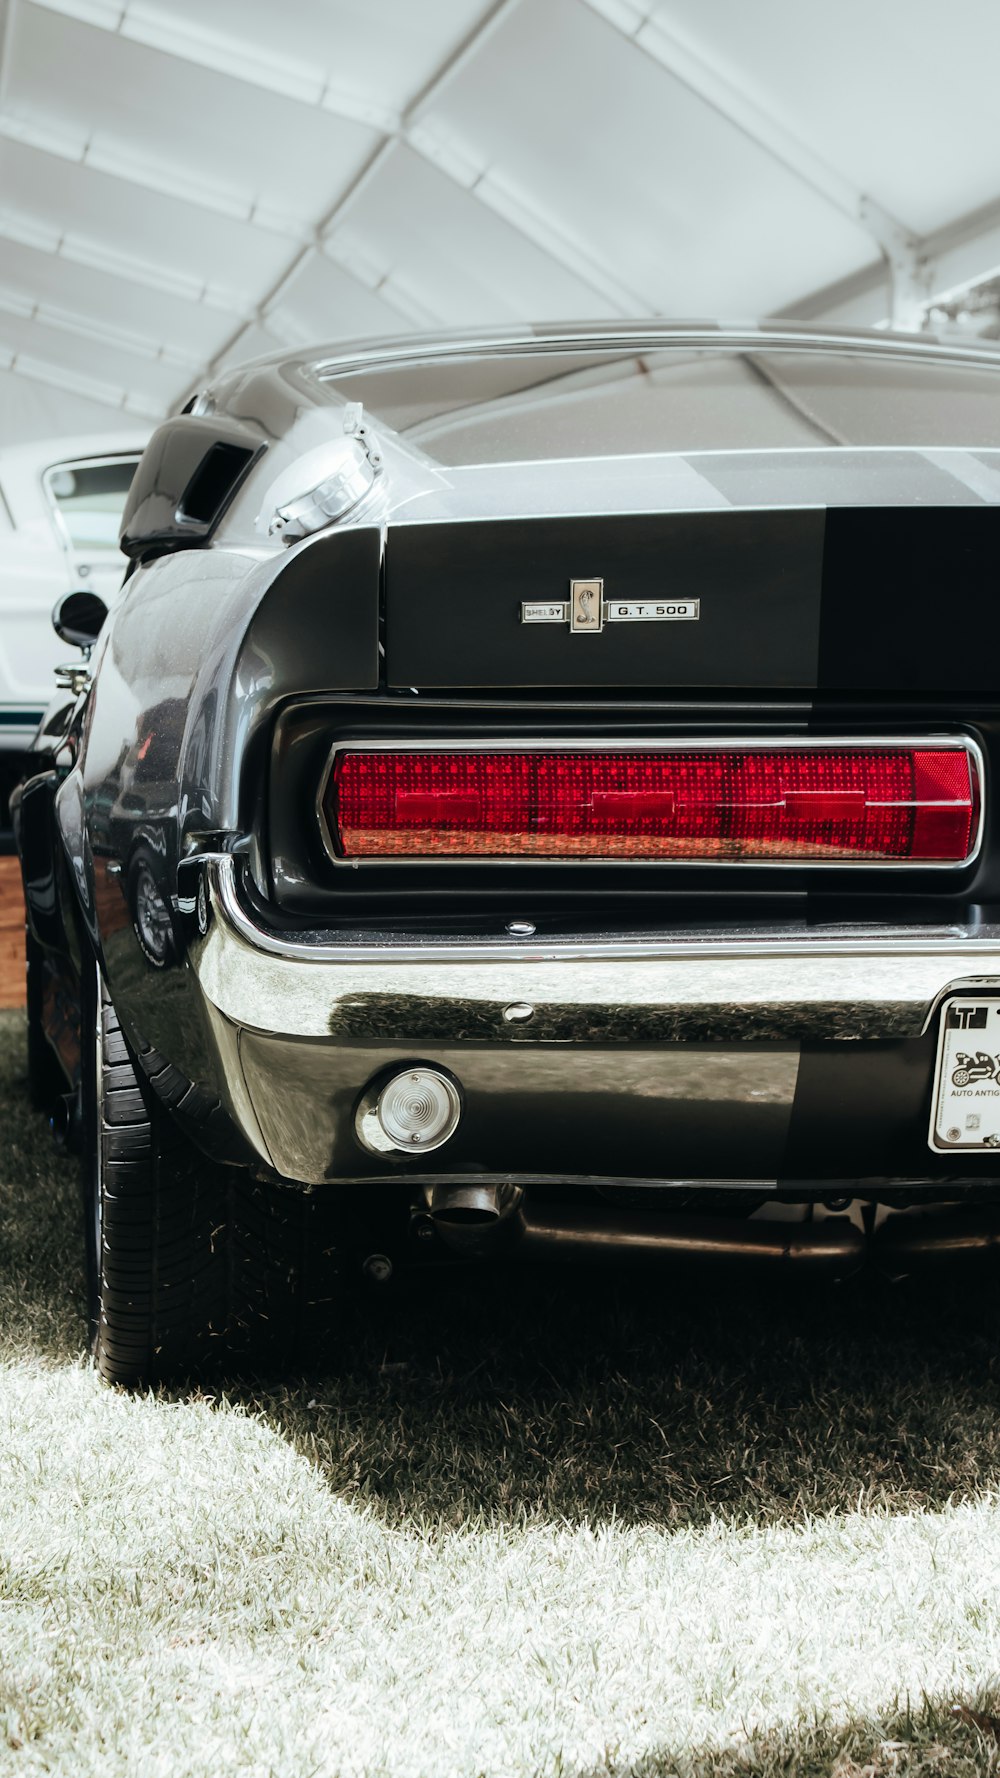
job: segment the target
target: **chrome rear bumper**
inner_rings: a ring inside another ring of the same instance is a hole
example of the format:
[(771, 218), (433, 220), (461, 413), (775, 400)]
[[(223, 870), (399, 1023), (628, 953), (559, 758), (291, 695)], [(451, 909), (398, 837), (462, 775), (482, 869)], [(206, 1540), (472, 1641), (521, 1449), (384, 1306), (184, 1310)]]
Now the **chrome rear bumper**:
[[(256, 924), (238, 893), (234, 862), (226, 856), (206, 864), (213, 924), (195, 955), (199, 980), (214, 1005), (235, 1025), (289, 1036), (394, 1038), (404, 1015), (406, 1032), (450, 1041), (575, 1042), (618, 1036), (630, 1041), (774, 1037), (797, 1040), (812, 1035), (847, 1039), (913, 1036), (926, 1030), (943, 995), (967, 986), (1000, 990), (1000, 927), (796, 927), (686, 932), (639, 939), (609, 937), (598, 942), (498, 939), (433, 941), (300, 938)], [(511, 1008), (528, 1009), (524, 1016), (509, 1018)]]
[[(308, 1182), (385, 1174), (359, 1147), (353, 1131), (353, 1109), (367, 1082), (384, 1067), (422, 1056), (454, 1071), (468, 1095), (490, 1110), (474, 1136), (436, 1154), (437, 1169), (538, 1177), (540, 1119), (564, 1123), (560, 1177), (741, 1177), (772, 1181), (781, 1173), (803, 1044), (902, 1044), (927, 1034), (944, 995), (967, 988), (1000, 994), (1000, 928), (793, 928), (613, 938), (597, 943), (521, 940), (372, 943), (363, 936), (303, 938), (268, 929), (247, 909), (230, 857), (207, 860), (208, 931), (191, 946), (190, 961), (222, 1067), (232, 1114), (255, 1150), (281, 1174)], [(511, 1118), (524, 1121), (523, 1152), (510, 1128)], [(595, 1132), (607, 1128), (609, 1140), (594, 1149)]]

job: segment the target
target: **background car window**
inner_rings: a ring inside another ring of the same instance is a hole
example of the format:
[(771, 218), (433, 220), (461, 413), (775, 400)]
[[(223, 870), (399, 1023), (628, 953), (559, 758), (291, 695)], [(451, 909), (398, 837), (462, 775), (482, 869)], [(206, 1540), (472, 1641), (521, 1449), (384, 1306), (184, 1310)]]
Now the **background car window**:
[(129, 458), (96, 463), (81, 463), (55, 466), (47, 472), (44, 480), (47, 493), (56, 510), (72, 548), (117, 550), (122, 509), (136, 468), (137, 459)]

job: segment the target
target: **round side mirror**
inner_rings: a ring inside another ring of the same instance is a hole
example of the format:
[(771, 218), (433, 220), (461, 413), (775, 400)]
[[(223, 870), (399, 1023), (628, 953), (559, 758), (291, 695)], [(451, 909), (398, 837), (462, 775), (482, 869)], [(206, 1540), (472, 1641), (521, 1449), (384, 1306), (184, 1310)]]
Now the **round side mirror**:
[(53, 609), (51, 619), (53, 628), (61, 640), (87, 651), (91, 649), (101, 630), (108, 613), (107, 605), (101, 597), (90, 589), (75, 589), (59, 598)]

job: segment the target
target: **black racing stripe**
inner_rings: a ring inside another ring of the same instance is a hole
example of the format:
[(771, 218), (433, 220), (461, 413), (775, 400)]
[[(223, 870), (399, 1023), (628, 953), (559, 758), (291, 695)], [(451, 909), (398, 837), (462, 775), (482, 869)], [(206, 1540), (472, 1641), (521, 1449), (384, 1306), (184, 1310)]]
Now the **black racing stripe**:
[[(489, 687), (629, 687), (812, 690), (817, 679), (824, 512), (818, 507), (752, 511), (722, 510), (406, 525), (392, 532), (386, 555), (386, 645), (388, 684), (424, 688)], [(607, 601), (700, 599), (700, 617), (691, 622), (608, 622), (600, 635), (571, 634), (569, 623), (523, 624), (521, 602), (565, 600), (573, 577), (602, 578)]]
[(818, 681), (820, 690), (866, 692), (996, 694), (1000, 653), (1000, 603), (994, 592), (1000, 561), (1000, 507), (974, 506), (834, 507), (827, 513), (823, 565)]

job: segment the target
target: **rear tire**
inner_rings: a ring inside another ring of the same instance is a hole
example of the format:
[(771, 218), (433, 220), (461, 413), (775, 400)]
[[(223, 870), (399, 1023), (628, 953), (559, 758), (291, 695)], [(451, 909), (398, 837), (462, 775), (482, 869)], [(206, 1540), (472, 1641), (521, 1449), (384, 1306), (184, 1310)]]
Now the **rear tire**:
[(242, 1170), (212, 1162), (184, 1136), (132, 1059), (99, 970), (92, 964), (86, 971), (81, 993), (82, 1168), (91, 1348), (100, 1374), (108, 1381), (127, 1385), (175, 1379), (233, 1359), (265, 1367), (289, 1362), (319, 1299), (329, 1301), (333, 1256), (321, 1253), (311, 1225), (314, 1200), (301, 1191), (253, 1182)]

